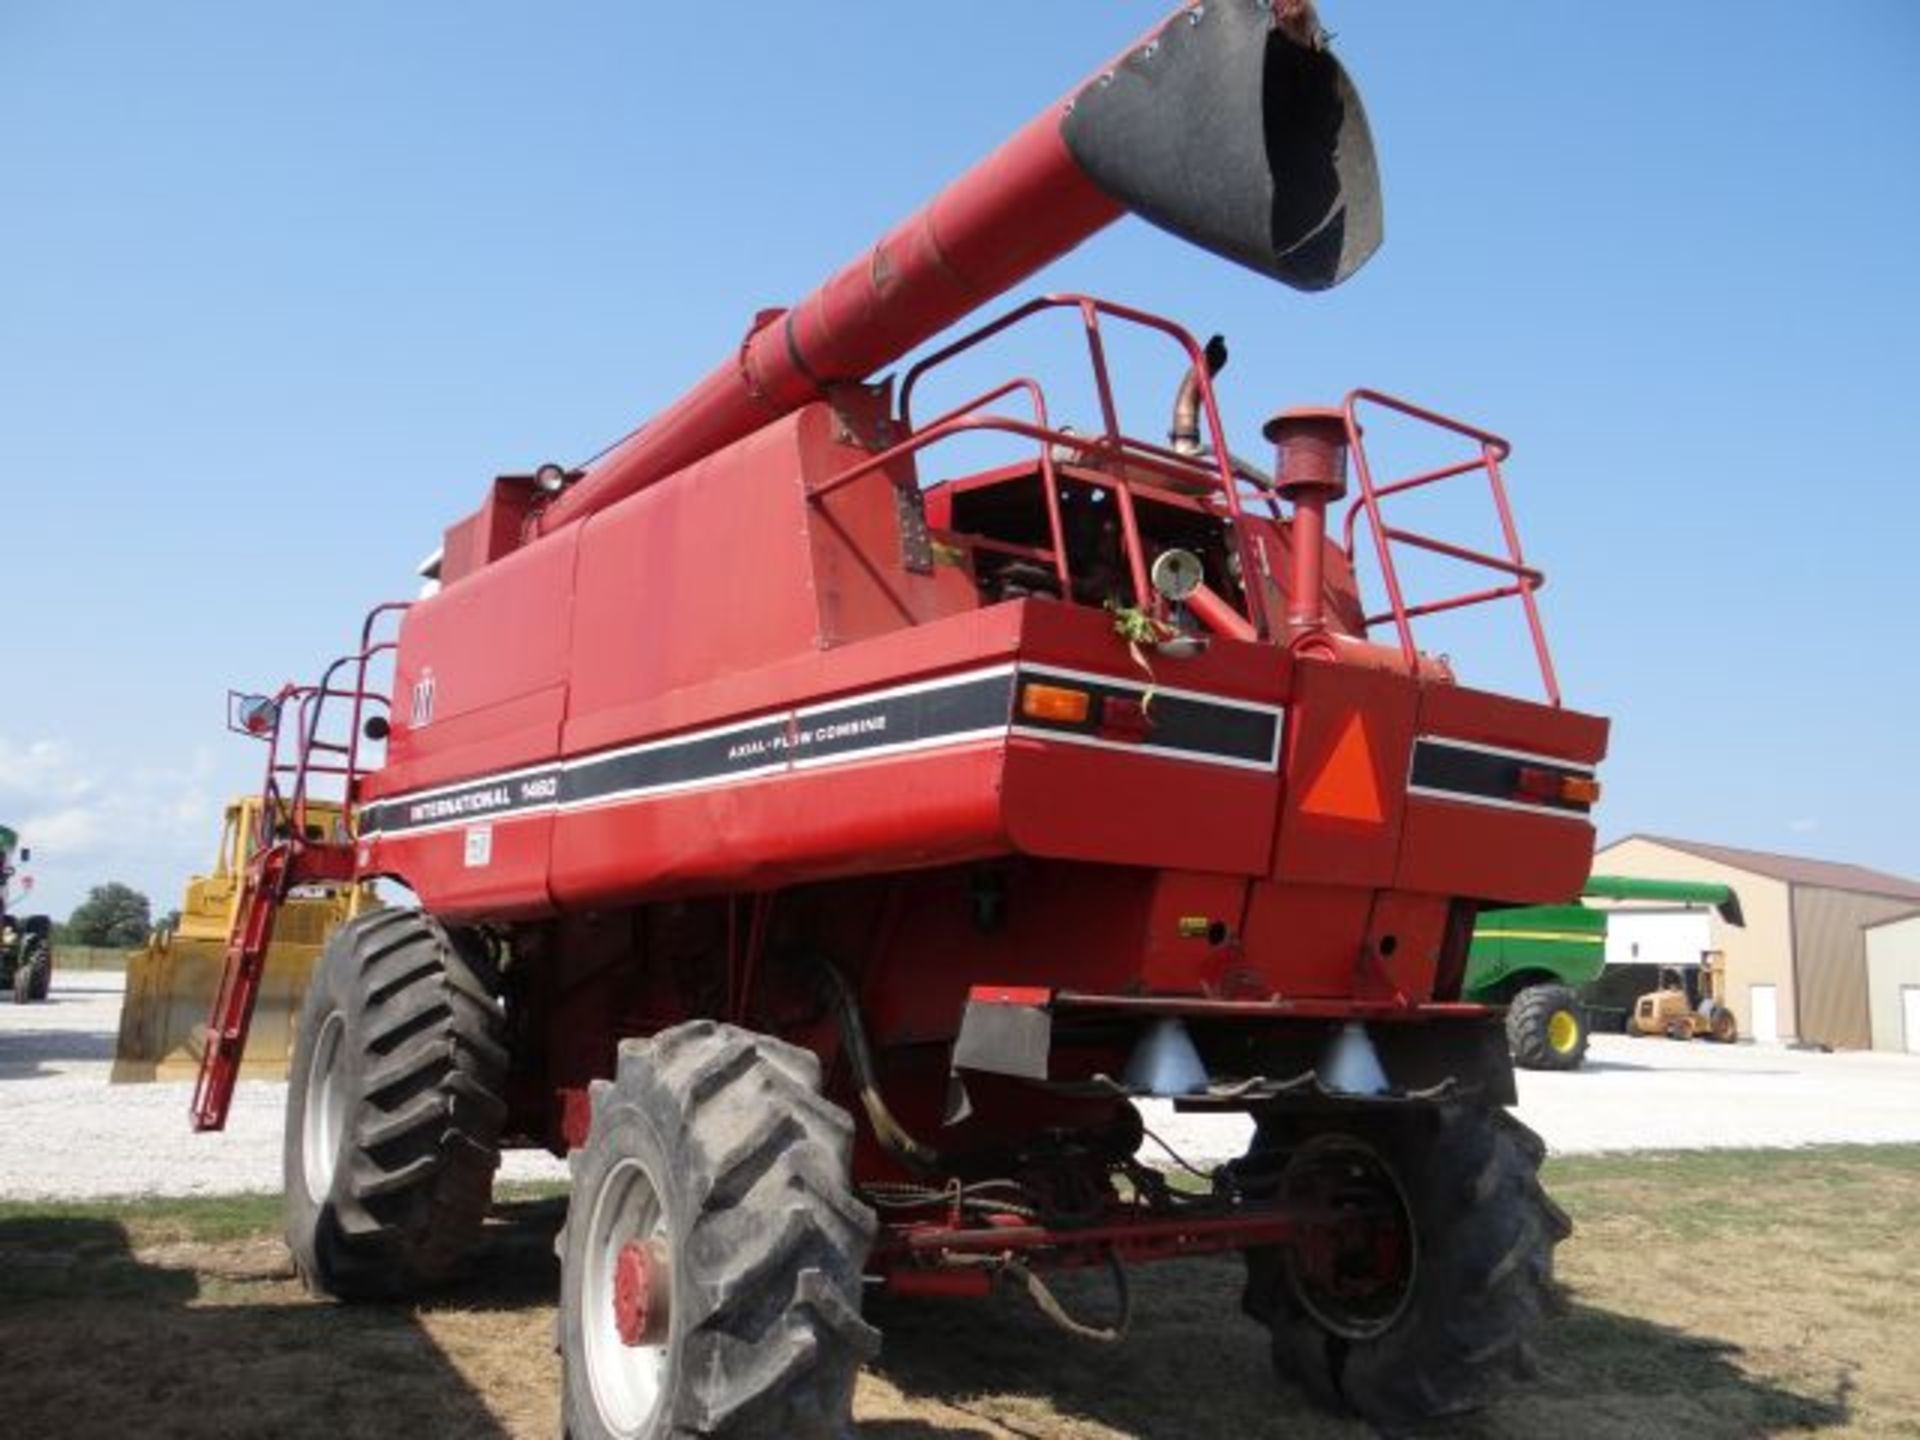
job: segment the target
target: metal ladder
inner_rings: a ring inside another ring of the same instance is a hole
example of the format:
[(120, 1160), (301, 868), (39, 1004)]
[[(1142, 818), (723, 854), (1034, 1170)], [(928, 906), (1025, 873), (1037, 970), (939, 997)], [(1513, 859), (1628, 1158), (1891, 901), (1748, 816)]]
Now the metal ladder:
[[(381, 618), (405, 612), (407, 601), (376, 605), (363, 622), (358, 650), (332, 662), (317, 685), (286, 684), (271, 700), (271, 725), (248, 724), (240, 709), (246, 697), (229, 693), (229, 729), (267, 741), (268, 754), (257, 825), (224, 955), (223, 971), (206, 1024), (190, 1115), (195, 1132), (223, 1130), (228, 1116), (279, 908), (294, 887), (309, 884), (352, 884), (358, 877), (352, 809), (365, 770), (360, 763), (360, 746), (370, 706), (385, 710), (389, 699), (368, 689), (368, 669), (376, 658), (395, 649), (397, 638), (374, 639)], [(308, 798), (314, 776), (339, 778), (348, 816), (339, 830), (328, 834), (308, 825)], [(331, 700), (350, 702), (344, 738), (322, 738), (319, 726)], [(290, 713), (294, 723), (291, 757), (282, 757), (282, 736)]]

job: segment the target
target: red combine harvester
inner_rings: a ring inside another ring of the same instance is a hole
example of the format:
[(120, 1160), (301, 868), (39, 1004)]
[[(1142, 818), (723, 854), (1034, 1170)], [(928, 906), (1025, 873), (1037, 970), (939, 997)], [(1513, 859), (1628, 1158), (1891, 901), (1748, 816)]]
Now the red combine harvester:
[[(432, 596), (374, 612), (357, 649), (315, 684), (240, 705), (238, 724), (270, 741), (267, 820), (210, 1030), (195, 1124), (222, 1124), (276, 900), (313, 877), (398, 881), (418, 900), (343, 925), (314, 977), (293, 1063), (285, 1148), (288, 1240), (311, 1287), (341, 1297), (387, 1296), (450, 1271), (477, 1236), (504, 1145), (572, 1153), (574, 1190), (562, 1248), (566, 1428), (571, 1436), (839, 1436), (859, 1364), (877, 1348), (862, 1294), (977, 1296), (1016, 1282), (1069, 1331), (1112, 1338), (1125, 1324), (1128, 1265), (1240, 1250), (1247, 1313), (1270, 1328), (1276, 1364), (1319, 1399), (1392, 1425), (1472, 1407), (1522, 1361), (1568, 1224), (1538, 1186), (1539, 1142), (1504, 1112), (1515, 1096), (1499, 1012), (1458, 1000), (1477, 906), (1562, 900), (1586, 877), (1606, 722), (1561, 708), (1501, 479), (1499, 438), (1372, 392), (1272, 418), (1273, 471), (1230, 453), (1211, 381), (1223, 354), (1168, 321), (1083, 295), (1035, 299), (878, 384), (867, 378), (1126, 212), (1303, 290), (1335, 286), (1372, 254), (1381, 226), (1373, 148), (1358, 98), (1305, 5), (1236, 0), (1183, 9), (792, 309), (760, 313), (735, 356), (591, 466), (497, 479), (477, 512), (448, 530)], [(1016, 377), (930, 419), (912, 409), (926, 375), (1049, 314), (1084, 333), (1103, 425), (1078, 432), (1054, 420), (1040, 382)], [(1468, 689), (1413, 639), (1419, 616), (1504, 597), (1524, 607), (1548, 703)], [(1256, 1118), (1253, 1148), (1194, 1192), (1143, 1162), (1140, 1098)], [(1477, 551), (1388, 523), (1390, 496), (1461, 476), (1489, 484), (1506, 553)], [(1178, 390), (1168, 443), (1123, 433), (1105, 357), (1122, 328), (1166, 344)], [(1372, 473), (1362, 418), (1437, 426), (1468, 458), (1395, 481)], [(1486, 589), (1416, 604), (1394, 560), (1411, 546), (1489, 568)], [(1074, 1266), (1114, 1272), (1118, 1311), (1075, 1318), (1046, 1278)], [(308, 825), (305, 807), (326, 776), (347, 788), (351, 834)], [(984, 433), (1021, 458), (977, 474), (942, 460)], [(1364, 549), (1386, 597), (1368, 614), (1354, 571)]]

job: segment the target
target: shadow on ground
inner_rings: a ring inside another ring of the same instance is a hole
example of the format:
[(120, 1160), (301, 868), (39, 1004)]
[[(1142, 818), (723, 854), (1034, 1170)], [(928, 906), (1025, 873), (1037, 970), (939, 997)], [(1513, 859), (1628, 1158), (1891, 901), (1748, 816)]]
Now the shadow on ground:
[(93, 1030), (0, 1030), (0, 1079), (20, 1078), (44, 1072), (49, 1066), (65, 1063), (107, 1061), (113, 1058), (116, 1037)]
[(0, 1353), (7, 1357), (1, 1429), (18, 1436), (119, 1437), (136, 1432), (147, 1440), (255, 1435), (344, 1440), (398, 1435), (496, 1437), (508, 1433), (406, 1310), (342, 1306), (306, 1302), (275, 1238), (221, 1244), (162, 1245), (136, 1254), (122, 1225), (99, 1219), (27, 1218), (0, 1221)]
[[(1214, 1261), (1172, 1265), (1138, 1273), (1134, 1333), (1118, 1347), (1096, 1347), (1064, 1337), (1012, 1296), (985, 1302), (878, 1303), (869, 1308), (887, 1339), (875, 1372), (905, 1394), (936, 1402), (1018, 1437), (1050, 1440), (1078, 1421), (1141, 1437), (1225, 1436), (1295, 1440), (1370, 1436), (1369, 1426), (1318, 1411), (1297, 1391), (1272, 1381), (1261, 1333), (1238, 1313), (1238, 1262)], [(1482, 1440), (1561, 1435), (1628, 1440), (1741, 1440), (1843, 1426), (1850, 1420), (1849, 1381), (1837, 1375), (1827, 1396), (1793, 1393), (1746, 1371), (1740, 1348), (1575, 1302), (1546, 1332), (1537, 1376), (1485, 1413), (1425, 1433)], [(860, 1434), (894, 1440), (996, 1433), (960, 1425), (918, 1429), (863, 1424)], [(1091, 1312), (1109, 1304), (1097, 1279), (1063, 1282), (1062, 1298)]]
[[(501, 1205), (470, 1277), (416, 1306), (343, 1306), (309, 1301), (294, 1279), (277, 1236), (134, 1246), (117, 1221), (57, 1217), (0, 1219), (0, 1353), (8, 1356), (0, 1430), (24, 1436), (124, 1436), (135, 1423), (144, 1440), (260, 1434), (299, 1440), (397, 1436), (551, 1436), (558, 1374), (550, 1349), (558, 1270), (551, 1250), (565, 1202), (542, 1199)], [(1372, 1432), (1352, 1420), (1325, 1415), (1270, 1379), (1262, 1334), (1238, 1314), (1239, 1263), (1215, 1259), (1140, 1270), (1133, 1334), (1110, 1348), (1064, 1337), (1022, 1300), (874, 1302), (868, 1312), (886, 1334), (885, 1350), (860, 1390), (863, 1440), (1063, 1440), (1099, 1432), (1161, 1440), (1225, 1437), (1358, 1440)], [(1795, 1393), (1748, 1372), (1740, 1349), (1578, 1302), (1547, 1331), (1538, 1377), (1485, 1414), (1429, 1433), (1482, 1440), (1559, 1435), (1625, 1440), (1728, 1440), (1820, 1431), (1849, 1423), (1851, 1391), (1841, 1375), (1822, 1393)], [(1099, 1277), (1066, 1277), (1058, 1288), (1070, 1309), (1105, 1316), (1112, 1301)]]
[[(1579, 1066), (1579, 1074), (1602, 1072), (1673, 1073), (1673, 1067), (1653, 1063), (1611, 1059), (1599, 1059), (1589, 1056)], [(1771, 1077), (1792, 1076), (1801, 1072), (1788, 1068), (1766, 1068), (1717, 1066), (1711, 1069), (1701, 1069), (1697, 1073), (1704, 1077), (1732, 1076), (1747, 1077)]]

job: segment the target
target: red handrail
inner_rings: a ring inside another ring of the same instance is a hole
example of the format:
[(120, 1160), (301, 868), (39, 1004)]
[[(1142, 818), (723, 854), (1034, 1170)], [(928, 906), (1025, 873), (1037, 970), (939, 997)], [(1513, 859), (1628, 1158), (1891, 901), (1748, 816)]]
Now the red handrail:
[[(1545, 584), (1545, 574), (1525, 561), (1499, 464), (1511, 454), (1510, 443), (1494, 433), (1380, 392), (1360, 388), (1350, 393), (1343, 406), (1359, 492), (1348, 508), (1343, 527), (1343, 544), (1350, 564), (1357, 559), (1356, 525), (1362, 516), (1367, 519), (1389, 608), (1365, 618), (1369, 626), (1392, 620), (1405, 662), (1415, 667), (1418, 654), (1411, 623), (1412, 619), (1516, 596), (1521, 602), (1547, 699), (1556, 707), (1563, 703), (1535, 592)], [(1490, 554), (1386, 523), (1381, 503), (1385, 498), (1478, 472), (1486, 474), (1507, 555)], [(1383, 483), (1375, 479), (1365, 445), (1361, 411), (1370, 405), (1463, 437), (1479, 448), (1475, 457)], [(1510, 576), (1511, 583), (1408, 604), (1392, 551), (1396, 542)]]
[[(1210, 483), (1225, 502), (1244, 576), (1258, 575), (1258, 557), (1243, 517), (1238, 476), (1224, 430), (1203, 347), (1185, 328), (1158, 315), (1077, 292), (1043, 295), (1015, 307), (919, 360), (905, 372), (900, 389), (899, 414), (910, 440), (885, 453), (893, 459), (962, 428), (995, 428), (1021, 433), (1013, 422), (963, 427), (955, 420), (1015, 387), (1031, 389), (1044, 439), (1094, 454), (1105, 451), (1184, 484)], [(1054, 431), (1046, 425), (1044, 401), (1036, 381), (1014, 381), (916, 430), (910, 410), (915, 389), (924, 375), (1039, 313), (1063, 309), (1073, 311), (1081, 321), (1102, 414), (1102, 436), (1094, 438)], [(1198, 375), (1201, 406), (1213, 454), (1200, 461), (1121, 432), (1101, 330), (1102, 317), (1154, 331), (1172, 340), (1184, 352), (1189, 371)], [(1112, 479), (1135, 602), (1143, 607), (1154, 605), (1129, 477), (1117, 474)], [(1258, 635), (1272, 634), (1260, 585), (1245, 585), (1248, 617)], [(1042, 452), (1055, 547), (1065, 556), (1046, 447)], [(845, 473), (834, 477), (822, 489), (844, 483)]]

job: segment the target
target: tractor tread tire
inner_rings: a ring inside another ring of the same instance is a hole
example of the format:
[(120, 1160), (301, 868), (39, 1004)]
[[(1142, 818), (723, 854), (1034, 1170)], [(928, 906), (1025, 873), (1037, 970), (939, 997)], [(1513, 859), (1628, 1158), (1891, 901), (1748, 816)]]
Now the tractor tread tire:
[(1560, 1304), (1552, 1276), (1553, 1248), (1573, 1231), (1568, 1215), (1547, 1196), (1537, 1176), (1545, 1148), (1533, 1133), (1505, 1112), (1455, 1105), (1393, 1116), (1351, 1133), (1375, 1146), (1396, 1175), (1414, 1212), (1420, 1257), (1407, 1307), (1383, 1334), (1364, 1340), (1348, 1340), (1323, 1328), (1292, 1293), (1282, 1251), (1251, 1250), (1245, 1309), (1270, 1327), (1274, 1368), (1324, 1408), (1357, 1414), (1384, 1432), (1400, 1431), (1481, 1408), (1506, 1384), (1535, 1374), (1532, 1335)]
[[(448, 1277), (475, 1246), (488, 1211), (507, 1111), (504, 1097), (508, 1064), (497, 970), (484, 942), (411, 909), (387, 909), (348, 922), (337, 930), (314, 974), (293, 1057), (285, 1145), (288, 1244), (308, 1289), (343, 1299), (382, 1299), (403, 1295)], [(346, 1018), (347, 1111), (326, 1204), (312, 1204), (303, 1168), (303, 1115), (314, 1044), (327, 1015), (338, 1012)]]
[(567, 1437), (598, 1440), (606, 1431), (587, 1383), (578, 1301), (590, 1238), (588, 1209), (625, 1135), (656, 1135), (660, 1152), (646, 1157), (664, 1171), (666, 1209), (675, 1229), (670, 1379), (647, 1440), (837, 1440), (849, 1430), (853, 1388), (860, 1366), (878, 1350), (878, 1333), (860, 1317), (864, 1264), (876, 1230), (875, 1214), (858, 1200), (848, 1178), (855, 1127), (847, 1113), (821, 1096), (819, 1062), (809, 1051), (716, 1022), (695, 1021), (619, 1047), (617, 1079), (593, 1086), (590, 1140), (573, 1158), (573, 1207), (556, 1247), (563, 1260), (562, 1340)]
[[(1516, 1065), (1533, 1070), (1571, 1070), (1580, 1067), (1589, 1046), (1590, 1030), (1587, 1017), (1574, 990), (1559, 984), (1539, 984), (1522, 989), (1511, 1001), (1506, 1020), (1510, 1051)], [(1550, 1025), (1555, 1015), (1563, 1011), (1572, 1014), (1578, 1027), (1576, 1040), (1571, 1050), (1557, 1050), (1550, 1041)]]
[(53, 965), (52, 950), (43, 932), (33, 931), (27, 936), (21, 955), (21, 965), (29, 977), (27, 999), (34, 1002), (44, 1002), (49, 998)]

